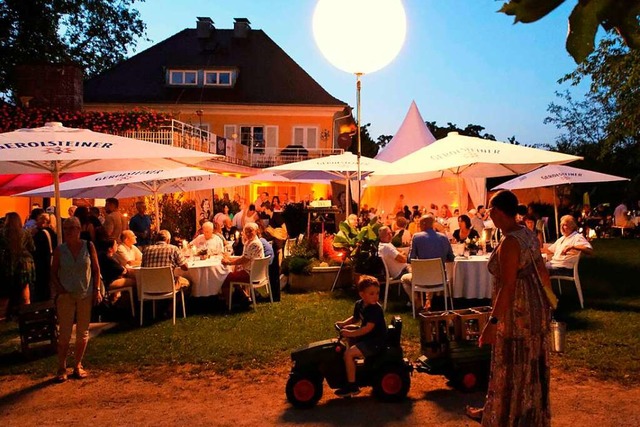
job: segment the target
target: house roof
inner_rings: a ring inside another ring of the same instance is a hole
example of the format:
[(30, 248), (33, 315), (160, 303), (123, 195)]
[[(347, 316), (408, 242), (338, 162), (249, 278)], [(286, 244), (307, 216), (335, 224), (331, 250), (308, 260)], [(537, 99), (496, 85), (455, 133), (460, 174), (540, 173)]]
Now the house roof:
[[(212, 29), (209, 38), (198, 37), (197, 29), (185, 29), (123, 62), (103, 73), (86, 81), (84, 87), (84, 103), (170, 103), (174, 104), (197, 103), (215, 104), (345, 106), (346, 103), (330, 95), (263, 31), (249, 29), (245, 37), (234, 37), (234, 29)], [(171, 87), (166, 85), (166, 73), (168, 69), (213, 69), (222, 67), (236, 68), (239, 73), (234, 87)]]

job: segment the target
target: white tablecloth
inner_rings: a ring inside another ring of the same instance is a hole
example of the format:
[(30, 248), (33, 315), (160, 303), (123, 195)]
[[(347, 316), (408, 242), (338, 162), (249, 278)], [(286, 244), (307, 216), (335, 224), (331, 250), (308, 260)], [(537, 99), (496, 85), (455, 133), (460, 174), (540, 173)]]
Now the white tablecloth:
[(176, 276), (181, 276), (187, 278), (191, 283), (191, 295), (197, 297), (204, 297), (219, 294), (223, 283), (227, 276), (231, 272), (230, 268), (221, 264), (222, 256), (213, 256), (205, 260), (191, 258), (188, 262), (188, 270), (184, 271), (178, 268), (175, 271)]
[(453, 268), (452, 291), (454, 298), (466, 298), (470, 299), (481, 298), (491, 298), (491, 277), (487, 268), (489, 256), (482, 256), (471, 256), (468, 258), (456, 257)]

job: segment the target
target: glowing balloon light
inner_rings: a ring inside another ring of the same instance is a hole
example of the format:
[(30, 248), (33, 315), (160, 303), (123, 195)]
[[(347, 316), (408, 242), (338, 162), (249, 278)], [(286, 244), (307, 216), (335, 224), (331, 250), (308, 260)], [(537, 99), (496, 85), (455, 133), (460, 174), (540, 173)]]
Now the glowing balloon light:
[(312, 27), (315, 40), (322, 54), (336, 67), (344, 71), (355, 74), (367, 74), (378, 70), (386, 66), (396, 57), (403, 45), (406, 35), (406, 15), (401, 0), (319, 0), (314, 11)]

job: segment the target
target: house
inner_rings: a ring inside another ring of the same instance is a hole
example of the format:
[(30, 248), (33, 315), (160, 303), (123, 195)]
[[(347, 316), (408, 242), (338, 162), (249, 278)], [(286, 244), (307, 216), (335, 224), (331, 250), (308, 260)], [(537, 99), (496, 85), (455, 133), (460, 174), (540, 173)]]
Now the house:
[(253, 30), (248, 19), (236, 17), (233, 29), (218, 29), (210, 18), (198, 17), (195, 29), (185, 29), (123, 62), (102, 74), (86, 81), (84, 87), (84, 106), (85, 110), (106, 111), (140, 108), (172, 113), (178, 120), (225, 138), (232, 143), (225, 154), (229, 162), (259, 168), (296, 160), (303, 156), (322, 156), (338, 153), (337, 139), (341, 131), (353, 124), (350, 106), (329, 94), (262, 30)]

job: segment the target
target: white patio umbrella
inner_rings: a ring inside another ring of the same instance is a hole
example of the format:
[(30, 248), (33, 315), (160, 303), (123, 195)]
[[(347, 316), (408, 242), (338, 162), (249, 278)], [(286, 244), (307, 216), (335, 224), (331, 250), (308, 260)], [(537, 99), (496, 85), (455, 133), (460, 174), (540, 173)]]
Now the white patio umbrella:
[[(159, 219), (158, 194), (202, 190), (217, 187), (230, 187), (247, 185), (242, 179), (223, 175), (189, 167), (181, 167), (173, 169), (162, 170), (122, 171), (112, 171), (100, 173), (65, 182), (59, 185), (59, 196), (69, 198), (107, 198), (112, 197), (123, 198), (154, 195), (154, 211)], [(51, 197), (55, 191), (54, 186), (51, 185), (15, 195), (22, 196)]]
[[(193, 165), (217, 156), (206, 153), (174, 147), (82, 129), (68, 128), (59, 123), (47, 123), (44, 127), (18, 130), (0, 134), (0, 173), (5, 174), (28, 173), (49, 173), (53, 175), (57, 223), (60, 224), (59, 176), (60, 172), (97, 172), (106, 170), (161, 169), (168, 169), (188, 165)], [(57, 233), (60, 241), (62, 233)]]
[[(310, 159), (268, 168), (265, 170), (276, 172), (288, 178), (295, 180), (327, 181), (332, 180), (346, 180), (347, 200), (350, 200), (349, 195), (349, 181), (357, 179), (358, 167), (357, 156), (350, 152), (344, 152), (342, 154)], [(362, 178), (366, 176), (370, 173), (380, 169), (390, 163), (362, 156), (360, 158), (360, 169)], [(347, 203), (347, 216), (349, 213), (349, 203)]]
[(559, 230), (558, 211), (556, 197), (556, 186), (566, 184), (601, 182), (624, 181), (629, 181), (628, 178), (605, 174), (593, 171), (561, 165), (548, 165), (537, 169), (496, 186), (491, 190), (504, 189), (512, 190), (553, 186), (554, 207), (556, 230), (557, 235)]
[(505, 176), (525, 173), (548, 164), (561, 164), (582, 159), (576, 156), (474, 137), (463, 136), (454, 131), (447, 136), (396, 161), (381, 169), (375, 170), (369, 185), (396, 185), (450, 176), (457, 177), (458, 197), (460, 197), (460, 178), (481, 178)]

